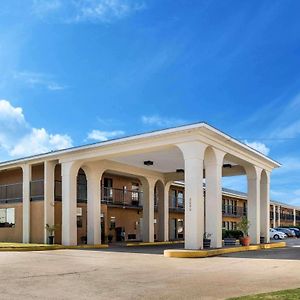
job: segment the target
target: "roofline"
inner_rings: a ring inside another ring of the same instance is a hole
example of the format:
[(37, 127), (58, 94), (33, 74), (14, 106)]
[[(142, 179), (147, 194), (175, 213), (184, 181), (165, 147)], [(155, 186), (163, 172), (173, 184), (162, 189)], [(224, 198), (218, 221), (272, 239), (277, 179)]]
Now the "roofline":
[(113, 145), (119, 143), (131, 141), (137, 139), (150, 138), (148, 137), (158, 136), (162, 134), (166, 134), (173, 133), (179, 131), (185, 131), (199, 128), (203, 127), (217, 134), (222, 136), (228, 140), (246, 149), (268, 161), (275, 165), (275, 166), (280, 167), (281, 165), (280, 163), (270, 158), (253, 148), (243, 143), (229, 135), (205, 122), (196, 122), (198, 123), (193, 123), (159, 130), (155, 130), (144, 133), (135, 134), (119, 138), (111, 139), (106, 141), (98, 142), (57, 150), (52, 151), (20, 158), (12, 160), (8, 160), (0, 163), (0, 167), (10, 166), (16, 163), (20, 163), (25, 162), (29, 160), (33, 160), (37, 159), (48, 158), (60, 154), (65, 154), (70, 153), (74, 151), (81, 150), (85, 150), (95, 148), (99, 146)]

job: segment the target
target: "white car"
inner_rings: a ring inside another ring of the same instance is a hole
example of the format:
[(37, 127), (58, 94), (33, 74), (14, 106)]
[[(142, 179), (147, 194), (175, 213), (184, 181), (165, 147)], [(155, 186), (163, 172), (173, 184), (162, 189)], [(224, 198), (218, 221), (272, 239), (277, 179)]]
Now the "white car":
[(272, 228), (270, 228), (270, 238), (273, 239), (277, 240), (279, 239), (283, 239), (287, 237), (288, 236), (284, 233), (276, 230)]

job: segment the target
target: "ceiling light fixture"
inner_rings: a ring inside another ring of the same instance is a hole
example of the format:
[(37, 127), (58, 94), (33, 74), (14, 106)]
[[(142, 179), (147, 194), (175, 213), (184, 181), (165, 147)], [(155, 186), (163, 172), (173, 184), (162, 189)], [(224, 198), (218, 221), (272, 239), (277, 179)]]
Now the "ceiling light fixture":
[(149, 166), (153, 166), (154, 162), (153, 164), (153, 161), (147, 160), (149, 161), (144, 161), (144, 165)]

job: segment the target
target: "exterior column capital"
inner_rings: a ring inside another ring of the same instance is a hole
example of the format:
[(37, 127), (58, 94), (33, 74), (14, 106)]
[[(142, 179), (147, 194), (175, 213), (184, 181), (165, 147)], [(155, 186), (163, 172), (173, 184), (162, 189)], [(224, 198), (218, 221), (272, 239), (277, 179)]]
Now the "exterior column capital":
[(199, 141), (191, 141), (193, 142), (189, 142), (181, 143), (177, 144), (176, 146), (182, 151), (184, 159), (204, 159), (204, 156), (205, 150), (209, 146)]
[(262, 171), (263, 169), (254, 165), (250, 165), (252, 166), (246, 166), (244, 167), (246, 172), (247, 178), (249, 180), (260, 180)]

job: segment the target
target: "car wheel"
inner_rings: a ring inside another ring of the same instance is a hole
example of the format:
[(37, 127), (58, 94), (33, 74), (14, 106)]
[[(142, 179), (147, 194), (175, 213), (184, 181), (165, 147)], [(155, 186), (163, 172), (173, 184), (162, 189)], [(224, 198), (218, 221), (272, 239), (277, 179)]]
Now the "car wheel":
[(274, 237), (275, 240), (278, 240), (279, 239), (279, 235), (277, 234), (275, 234)]

